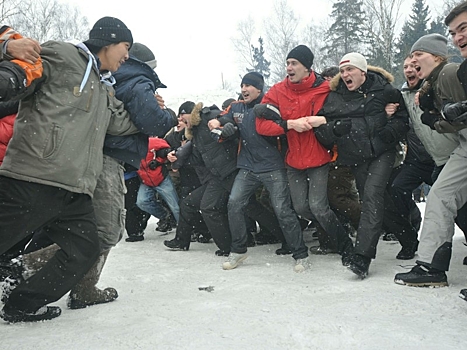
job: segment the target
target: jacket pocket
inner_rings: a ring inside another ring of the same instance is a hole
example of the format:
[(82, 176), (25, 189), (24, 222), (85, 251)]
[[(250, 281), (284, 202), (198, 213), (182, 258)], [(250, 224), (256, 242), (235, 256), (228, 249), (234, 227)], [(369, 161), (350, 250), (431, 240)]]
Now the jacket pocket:
[(42, 152), (43, 159), (53, 158), (57, 152), (61, 145), (63, 137), (63, 131), (61, 127), (57, 124), (53, 123), (47, 135)]

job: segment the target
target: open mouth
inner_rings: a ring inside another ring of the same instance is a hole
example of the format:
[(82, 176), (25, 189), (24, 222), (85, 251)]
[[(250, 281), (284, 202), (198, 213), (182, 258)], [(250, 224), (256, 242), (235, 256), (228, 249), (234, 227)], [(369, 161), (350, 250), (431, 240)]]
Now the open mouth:
[(420, 72), (421, 68), (420, 66), (416, 66), (415, 69), (417, 72)]
[(353, 82), (354, 81), (350, 79), (347, 79), (345, 80), (344, 81), (346, 85), (351, 85)]
[(249, 98), (249, 93), (242, 93), (243, 99), (245, 100)]
[(414, 81), (418, 78), (414, 75), (408, 75), (410, 76), (406, 76), (406, 80), (410, 83), (416, 82)]
[(462, 49), (466, 47), (467, 45), (467, 43), (460, 44), (459, 42), (458, 47)]

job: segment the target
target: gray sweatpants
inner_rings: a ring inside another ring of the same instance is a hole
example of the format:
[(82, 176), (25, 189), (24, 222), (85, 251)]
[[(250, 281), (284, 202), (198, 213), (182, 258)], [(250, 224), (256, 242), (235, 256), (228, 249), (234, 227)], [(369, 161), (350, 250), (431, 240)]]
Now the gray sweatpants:
[(452, 250), (452, 239), (454, 235), (455, 219), (458, 211), (467, 201), (467, 143), (461, 141), (461, 145), (452, 154), (431, 189), (426, 204), (425, 213), (418, 251), (419, 262), (443, 271), (448, 271)]

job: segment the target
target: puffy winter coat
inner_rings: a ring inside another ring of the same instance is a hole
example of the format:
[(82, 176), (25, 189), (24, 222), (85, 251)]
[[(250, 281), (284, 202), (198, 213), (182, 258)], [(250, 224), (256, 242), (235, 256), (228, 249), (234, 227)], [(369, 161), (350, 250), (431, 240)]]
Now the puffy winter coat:
[[(354, 91), (349, 91), (339, 74), (332, 79), (331, 84), (332, 90), (319, 114), (325, 116), (328, 122), (315, 130), (320, 140), (327, 145), (337, 144), (338, 154), (337, 162), (344, 165), (354, 165), (374, 158), (389, 150), (394, 150), (399, 141), (404, 139), (409, 128), (407, 110), (400, 91), (390, 84), (393, 80), (393, 76), (381, 68), (369, 66), (366, 80), (360, 88)], [(351, 119), (352, 126), (349, 134), (339, 137), (335, 135), (333, 129), (335, 120)], [(399, 103), (399, 108), (393, 116), (388, 118), (384, 107), (389, 103)], [(392, 143), (385, 143), (379, 133), (384, 129), (390, 132), (394, 139)]]
[(139, 170), (137, 172), (142, 182), (147, 186), (154, 187), (158, 186), (164, 179), (167, 175), (168, 171), (164, 164), (166, 161), (166, 153), (160, 151), (165, 150), (169, 151), (171, 147), (164, 139), (156, 138), (149, 138), (149, 142), (148, 151), (145, 159), (142, 160), (140, 166)]
[[(309, 76), (296, 84), (290, 82), (287, 76), (282, 82), (273, 85), (264, 97), (261, 103), (268, 103), (277, 106), (280, 111), (282, 119), (286, 120), (297, 119), (307, 116), (313, 116), (317, 115), (330, 91), (328, 82), (319, 75), (313, 72)], [(305, 132), (298, 132), (292, 129), (285, 132), (283, 128), (273, 121), (260, 118), (256, 118), (256, 128), (259, 134), (267, 136), (275, 136), (287, 133), (288, 149), (285, 160), (287, 165), (297, 169), (303, 169), (321, 166), (330, 162), (331, 158), (327, 149), (317, 140), (313, 129)]]
[(13, 114), (0, 118), (0, 165), (2, 164), (6, 151), (9, 142), (13, 134), (13, 127), (16, 116), (16, 114)]

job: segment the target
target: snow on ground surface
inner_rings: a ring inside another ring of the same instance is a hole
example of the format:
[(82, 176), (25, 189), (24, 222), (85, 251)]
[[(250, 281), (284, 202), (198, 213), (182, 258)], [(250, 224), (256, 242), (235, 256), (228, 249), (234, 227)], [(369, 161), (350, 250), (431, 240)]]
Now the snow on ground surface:
[[(128, 243), (123, 240), (112, 250), (102, 276), (100, 287), (112, 286), (117, 289), (120, 296), (115, 302), (79, 310), (67, 310), (65, 297), (55, 303), (63, 309), (62, 315), (54, 320), (36, 323), (8, 324), (0, 322), (0, 350), (19, 349), (100, 349), (292, 349), (457, 349), (467, 349), (467, 333), (465, 329), (467, 303), (458, 297), (459, 290), (467, 287), (467, 266), (462, 266), (462, 259), (467, 253), (460, 230), (456, 231), (451, 269), (448, 274), (449, 288), (416, 288), (397, 285), (393, 282), (394, 275), (411, 267), (416, 260), (400, 261), (394, 258), (400, 248), (397, 243), (380, 241), (376, 260), (371, 264), (369, 277), (362, 281), (341, 265), (337, 255), (311, 256), (312, 267), (302, 274), (293, 273), (293, 260), (290, 256), (280, 257), (273, 253), (280, 245), (271, 245), (249, 248), (249, 257), (238, 269), (223, 272), (220, 265), (226, 258), (214, 256), (215, 244), (193, 243), (188, 252), (166, 250), (162, 242), (173, 237), (174, 233), (164, 236), (155, 230), (156, 219), (151, 219), (143, 242)], [(211, 293), (198, 288), (211, 286), (215, 289)], [(317, 244), (307, 235), (307, 245)]]

